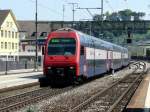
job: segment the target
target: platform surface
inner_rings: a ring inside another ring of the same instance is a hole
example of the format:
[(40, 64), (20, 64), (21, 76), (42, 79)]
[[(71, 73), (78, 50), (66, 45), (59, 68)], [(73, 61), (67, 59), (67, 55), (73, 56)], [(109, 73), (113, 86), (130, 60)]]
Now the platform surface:
[(0, 90), (8, 88), (22, 85), (29, 84), (36, 82), (38, 82), (38, 78), (42, 76), (43, 72), (41, 71), (37, 72), (31, 71), (33, 72), (25, 73), (23, 71), (23, 73), (20, 71), (21, 72), (17, 71), (17, 73), (15, 73), (13, 72), (8, 75), (3, 74), (5, 75), (0, 75)]
[(126, 109), (127, 109), (127, 112), (150, 112), (150, 74), (146, 75), (144, 79), (140, 84), (138, 88), (133, 96), (130, 101)]

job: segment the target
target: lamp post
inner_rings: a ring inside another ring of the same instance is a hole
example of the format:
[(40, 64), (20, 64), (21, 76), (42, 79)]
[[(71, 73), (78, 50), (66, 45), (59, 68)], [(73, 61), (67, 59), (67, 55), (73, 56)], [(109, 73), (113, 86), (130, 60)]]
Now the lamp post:
[(73, 11), (72, 15), (73, 13), (72, 17), (73, 15), (72, 20), (73, 18), (72, 23), (72, 28), (74, 24), (75, 14), (75, 10), (76, 12), (75, 7), (76, 4), (78, 8), (78, 3), (67, 3), (72, 5), (72, 13)]
[(8, 56), (7, 54), (5, 61), (6, 61), (5, 66), (5, 75), (9, 74), (8, 73), (8, 61), (10, 61), (9, 57), (10, 59), (11, 57), (11, 51)]
[(36, 1), (36, 5), (35, 3), (36, 7), (35, 5), (36, 9), (35, 16), (35, 66), (34, 67), (36, 72), (38, 69), (38, 63), (37, 65), (38, 59), (38, 50), (37, 37), (38, 36), (37, 33), (37, 23), (38, 25), (37, 20), (37, 7), (38, 3), (37, 5), (37, 0)]
[(102, 39), (103, 37), (103, 17), (104, 19), (103, 13), (103, 9), (104, 3), (103, 5), (103, 0), (101, 0), (101, 29)]
[(5, 75), (7, 75), (8, 69), (8, 56), (6, 56), (6, 60), (4, 61), (6, 61), (5, 66)]

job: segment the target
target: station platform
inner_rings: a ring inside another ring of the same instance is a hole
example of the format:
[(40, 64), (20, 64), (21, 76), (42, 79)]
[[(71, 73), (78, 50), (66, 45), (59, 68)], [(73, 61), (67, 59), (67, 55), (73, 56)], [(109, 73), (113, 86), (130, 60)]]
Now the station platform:
[(8, 75), (2, 74), (2, 71), (0, 74), (0, 92), (2, 92), (6, 90), (11, 90), (12, 88), (12, 90), (20, 86), (25, 85), (26, 85), (26, 86), (34, 83), (38, 83), (38, 78), (42, 76), (43, 72), (41, 70), (39, 71), (33, 71), (33, 68), (31, 71), (31, 69), (29, 70), (21, 70), (9, 71), (9, 74)]
[(6, 71), (8, 72), (4, 71), (0, 71), (0, 75), (5, 75), (18, 74), (26, 73), (37, 72), (42, 71), (42, 68), (40, 68), (36, 71), (33, 69), (25, 69), (11, 70)]
[(149, 74), (147, 75), (146, 75), (143, 81), (142, 81), (134, 94), (126, 108), (126, 112), (150, 112), (150, 74)]

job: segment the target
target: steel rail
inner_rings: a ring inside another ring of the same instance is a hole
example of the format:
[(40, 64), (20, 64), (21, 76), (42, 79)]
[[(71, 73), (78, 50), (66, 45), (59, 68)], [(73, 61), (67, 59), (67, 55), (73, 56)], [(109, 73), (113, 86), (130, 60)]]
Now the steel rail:
[[(99, 96), (103, 94), (111, 88), (117, 85), (117, 83), (118, 85), (120, 81), (121, 82), (129, 76), (132, 74), (128, 74), (128, 75), (124, 77), (124, 78), (117, 81), (108, 87), (103, 90), (98, 91), (97, 93), (89, 98), (85, 101), (81, 103), (75, 107), (68, 111), (71, 112), (75, 112), (80, 110), (78, 109), (82, 109), (82, 107), (86, 106), (88, 103), (93, 101)], [(134, 71), (132, 72), (135, 72), (138, 68), (139, 70), (139, 66), (136, 65), (140, 63), (137, 63), (133, 65), (137, 66), (136, 70)]]
[[(109, 109), (107, 112), (112, 112), (113, 110), (119, 103), (130, 90), (135, 84), (138, 80), (141, 76), (142, 78), (143, 73), (141, 73), (133, 82), (127, 89), (118, 99)], [(142, 81), (142, 80), (141, 79), (141, 81)], [(137, 85), (137, 87), (138, 87), (138, 86)]]
[[(49, 88), (43, 88), (38, 90), (34, 90), (26, 93), (15, 95), (11, 97), (8, 97), (3, 99), (2, 98), (0, 102), (2, 102), (2, 100), (7, 101), (11, 100), (12, 98), (14, 101), (15, 97), (18, 98), (20, 98), (18, 101), (11, 104), (5, 106), (1, 108), (0, 107), (0, 112), (11, 112), (22, 108), (30, 104), (36, 103), (49, 97), (51, 97), (55, 95), (61, 94), (61, 93), (71, 89), (74, 87), (66, 87), (68, 88), (60, 89), (52, 89), (52, 91), (51, 93)], [(41, 92), (42, 92), (42, 95), (38, 93)], [(22, 99), (23, 99), (23, 101), (19, 100)]]
[(11, 111), (16, 110), (21, 108), (19, 107), (23, 107), (30, 104), (35, 103), (39, 101), (47, 98), (53, 95), (50, 95), (52, 94), (47, 93), (46, 94), (35, 97), (25, 100), (21, 102), (16, 103), (8, 106), (0, 109), (0, 112), (5, 112), (11, 110)]
[[(33, 103), (35, 103), (41, 100), (45, 99), (54, 95), (56, 95), (65, 91), (67, 90), (65, 89), (69, 90), (67, 88), (62, 90), (57, 91), (57, 94), (56, 92), (55, 94), (56, 90), (55, 92), (50, 93), (52, 92), (47, 92), (41, 95), (34, 96), (34, 95), (29, 96), (29, 99), (26, 99), (22, 101), (19, 100), (19, 102), (15, 102), (14, 104), (8, 105), (4, 107), (0, 108), (0, 112), (5, 112), (14, 111), (18, 109), (22, 109), (21, 108)], [(84, 102), (71, 110), (68, 112), (72, 112), (76, 110), (82, 106), (80, 105), (85, 105), (89, 103), (87, 102), (94, 100), (94, 98), (95, 98), (109, 89), (114, 86), (121, 81), (123, 80), (122, 79), (118, 80), (118, 81), (107, 88), (106, 88), (97, 94), (96, 94), (88, 99)], [(19, 95), (6, 98), (2, 99), (6, 101), (7, 99), (9, 102), (9, 98), (13, 98), (14, 99), (16, 97), (20, 97), (21, 95), (21, 100), (23, 96), (24, 97), (24, 94), (26, 94), (25, 96), (27, 96), (27, 93), (30, 93), (28, 92), (23, 94), (21, 94)], [(126, 78), (128, 75), (125, 77)], [(37, 92), (39, 91), (35, 91)], [(38, 93), (34, 93), (36, 94)]]

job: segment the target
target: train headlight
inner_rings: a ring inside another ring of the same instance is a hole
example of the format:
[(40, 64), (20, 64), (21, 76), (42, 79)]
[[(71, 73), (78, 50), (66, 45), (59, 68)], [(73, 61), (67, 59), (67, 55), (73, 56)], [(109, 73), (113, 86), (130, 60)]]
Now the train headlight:
[(46, 68), (49, 69), (51, 69), (51, 67)]
[(70, 69), (74, 69), (73, 65), (72, 67), (71, 65)]

